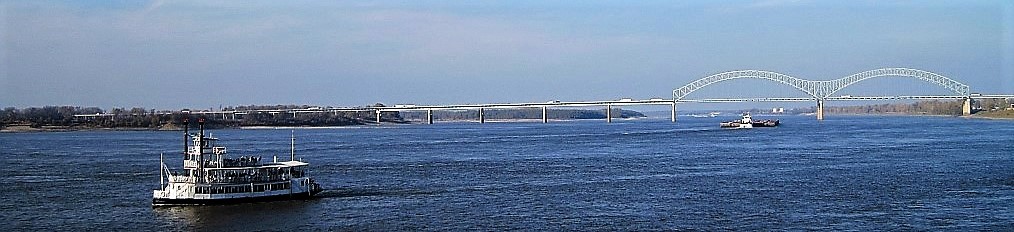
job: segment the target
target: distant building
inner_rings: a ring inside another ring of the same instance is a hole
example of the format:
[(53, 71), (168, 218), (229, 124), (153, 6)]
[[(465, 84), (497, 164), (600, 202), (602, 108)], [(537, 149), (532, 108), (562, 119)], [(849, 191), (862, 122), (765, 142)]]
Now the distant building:
[(780, 114), (784, 113), (784, 108), (773, 108), (771, 112), (772, 113), (776, 114)]

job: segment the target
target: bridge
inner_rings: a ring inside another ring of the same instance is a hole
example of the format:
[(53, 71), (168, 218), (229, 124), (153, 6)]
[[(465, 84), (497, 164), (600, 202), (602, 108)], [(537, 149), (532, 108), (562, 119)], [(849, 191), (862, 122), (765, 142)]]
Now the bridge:
[[(907, 100), (965, 100), (961, 112), (965, 116), (971, 115), (971, 99), (997, 99), (1014, 98), (1014, 94), (987, 94), (971, 93), (969, 86), (939, 74), (911, 68), (882, 68), (862, 72), (832, 80), (807, 80), (775, 72), (760, 70), (737, 70), (714, 74), (696, 80), (674, 90), (672, 99), (655, 98), (644, 100), (638, 100), (626, 98), (617, 100), (591, 101), (553, 101), (537, 103), (507, 103), (444, 105), (404, 105), (368, 107), (288, 109), (229, 111), (207, 111), (190, 113), (217, 116), (226, 118), (253, 113), (287, 114), (312, 113), (363, 112), (374, 112), (378, 125), (381, 121), (383, 112), (420, 111), (427, 111), (427, 123), (433, 124), (433, 110), (478, 110), (478, 122), (485, 123), (485, 109), (522, 108), (542, 108), (542, 123), (548, 123), (548, 108), (553, 107), (575, 107), (604, 106), (606, 111), (606, 122), (612, 122), (612, 106), (641, 105), (669, 105), (671, 112), (671, 122), (677, 122), (677, 104), (690, 103), (764, 102), (816, 102), (816, 120), (824, 120), (824, 102), (829, 101)], [(808, 97), (733, 98), (729, 99), (685, 99), (692, 93), (713, 84), (738, 79), (758, 79), (770, 81), (790, 86), (804, 93)], [(832, 96), (836, 93), (852, 85), (869, 79), (882, 77), (912, 78), (931, 83), (950, 91), (952, 95), (900, 96)], [(85, 117), (95, 117), (98, 115), (74, 115)]]
[[(393, 107), (371, 107), (379, 117), (380, 113), (386, 111), (402, 111), (423, 110), (427, 111), (427, 123), (433, 123), (432, 114), (433, 110), (459, 109), (478, 109), (479, 123), (485, 122), (484, 109), (495, 108), (529, 108), (538, 107), (542, 108), (542, 122), (548, 122), (547, 107), (582, 106), (606, 106), (606, 121), (611, 123), (611, 107), (621, 105), (671, 105), (671, 121), (676, 122), (677, 105), (683, 103), (716, 102), (816, 102), (816, 118), (823, 121), (824, 101), (892, 100), (939, 100), (944, 99), (965, 100), (962, 109), (963, 116), (971, 115), (971, 99), (1004, 98), (1014, 98), (1014, 95), (986, 94), (971, 93), (969, 86), (935, 73), (911, 68), (882, 68), (862, 72), (832, 80), (806, 80), (775, 72), (759, 70), (738, 70), (719, 73), (698, 79), (674, 90), (672, 99), (662, 99), (658, 98), (645, 100), (626, 99), (603, 101), (582, 101), (570, 102), (552, 101), (544, 103), (516, 103), (494, 104), (450, 105), (418, 106), (414, 105), (397, 105)], [(791, 86), (809, 96), (804, 98), (791, 97), (724, 99), (684, 99), (690, 94), (707, 86), (721, 82), (744, 78), (761, 79)], [(832, 96), (836, 93), (845, 88), (862, 81), (880, 77), (892, 77), (913, 78), (940, 86), (950, 91), (954, 95), (915, 96)]]

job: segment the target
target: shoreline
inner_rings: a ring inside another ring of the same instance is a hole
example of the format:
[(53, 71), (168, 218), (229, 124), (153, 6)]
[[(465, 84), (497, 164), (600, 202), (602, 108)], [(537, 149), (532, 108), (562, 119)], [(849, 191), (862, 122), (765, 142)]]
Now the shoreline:
[(991, 117), (987, 116), (975, 115), (974, 114), (966, 117), (971, 118), (979, 119), (998, 120), (1014, 120), (1014, 118), (1002, 117)]
[(846, 116), (874, 116), (897, 117), (944, 117), (967, 118), (979, 119), (1002, 120), (1014, 120), (1014, 117), (992, 116), (988, 115), (972, 114), (968, 116), (954, 115), (925, 114), (914, 114), (892, 113), (887, 114), (827, 114), (825, 115)]
[[(887, 114), (825, 114), (825, 116), (830, 116), (828, 115), (835, 116), (874, 116), (897, 117), (904, 117), (908, 116), (913, 117), (954, 117), (958, 118), (967, 116), (953, 115), (930, 114), (899, 114), (889, 113)], [(812, 116), (811, 114), (806, 116)], [(970, 115), (966, 117), (971, 117)]]
[(4, 128), (0, 129), (0, 133), (21, 133), (44, 132), (80, 132), (103, 131), (175, 131), (173, 130), (167, 130), (156, 128), (12, 128)]

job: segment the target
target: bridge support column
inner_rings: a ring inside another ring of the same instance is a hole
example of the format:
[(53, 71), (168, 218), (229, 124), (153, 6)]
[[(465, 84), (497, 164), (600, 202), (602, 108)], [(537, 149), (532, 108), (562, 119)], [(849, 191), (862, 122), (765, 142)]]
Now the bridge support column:
[(484, 110), (484, 108), (480, 108), (478, 109), (479, 123), (485, 123)]
[(382, 112), (380, 110), (376, 110), (375, 112), (376, 116), (376, 121), (377, 125), (380, 125), (381, 123), (381, 118)]
[(824, 102), (822, 99), (818, 99), (820, 100), (817, 100), (817, 108), (815, 113), (816, 113), (817, 120), (824, 120)]
[(675, 123), (677, 119), (677, 111), (676, 104), (675, 101), (672, 105), (671, 110), (671, 122), (673, 122)]
[(433, 110), (427, 110), (427, 123), (429, 124), (433, 124)]
[(611, 123), (612, 122), (612, 118), (611, 116), (612, 114), (611, 105), (606, 105), (606, 111), (605, 115), (606, 117), (606, 121), (607, 123)]
[(544, 123), (548, 123), (548, 107), (544, 107), (546, 106), (542, 107), (542, 122)]
[(962, 116), (970, 116), (971, 112), (971, 98), (965, 98), (963, 102), (962, 111)]

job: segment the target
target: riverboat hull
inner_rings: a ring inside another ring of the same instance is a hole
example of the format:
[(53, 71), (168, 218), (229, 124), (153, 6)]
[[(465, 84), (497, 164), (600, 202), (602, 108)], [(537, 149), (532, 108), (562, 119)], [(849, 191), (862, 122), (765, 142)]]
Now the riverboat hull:
[(307, 193), (302, 193), (284, 194), (249, 197), (221, 198), (210, 198), (206, 199), (188, 198), (153, 198), (152, 204), (157, 207), (170, 206), (182, 206), (205, 205), (223, 205), (248, 203), (282, 201), (297, 200), (304, 200), (311, 199), (323, 190), (318, 189)]

